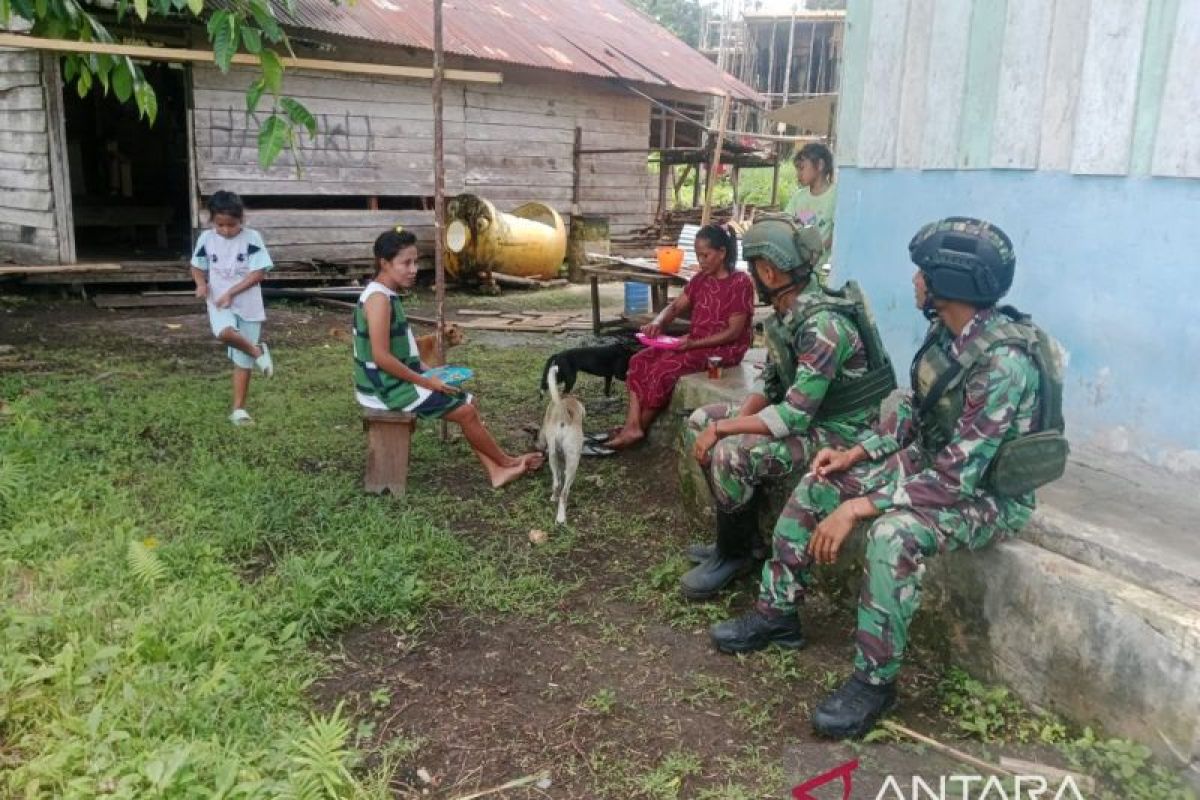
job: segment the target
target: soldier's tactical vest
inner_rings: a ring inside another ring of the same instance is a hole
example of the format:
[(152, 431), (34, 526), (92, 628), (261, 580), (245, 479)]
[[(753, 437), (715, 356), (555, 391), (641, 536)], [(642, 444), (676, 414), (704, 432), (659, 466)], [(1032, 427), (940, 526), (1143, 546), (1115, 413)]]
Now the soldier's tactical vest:
[(965, 400), (965, 379), (975, 365), (997, 346), (1013, 346), (1026, 352), (1034, 362), (1039, 375), (1039, 395), (1034, 431), (1002, 444), (994, 457), (984, 478), (984, 487), (999, 496), (1019, 496), (1059, 478), (1064, 472), (1069, 451), (1062, 412), (1062, 366), (1057, 354), (1057, 344), (1027, 316), (1009, 305), (997, 309), (1007, 320), (983, 332), (954, 360), (943, 348), (935, 346), (946, 330), (940, 322), (933, 325), (913, 361), (911, 378), (919, 421), (921, 447), (931, 455), (947, 445), (961, 416)]
[[(793, 309), (794, 323), (786, 329), (779, 323), (766, 325), (768, 350), (784, 387), (790, 386), (795, 380), (796, 371), (795, 334), (817, 313), (828, 311), (843, 315), (853, 323), (862, 338), (868, 362), (867, 374), (854, 378), (836, 376), (827, 391), (815, 419), (822, 420), (841, 416), (863, 409), (877, 410), (882, 400), (897, 387), (894, 369), (885, 349), (864, 295), (856, 282), (849, 280), (841, 290), (820, 289), (817, 293), (801, 292)], [(775, 402), (781, 402), (783, 398), (768, 398)]]
[[(389, 408), (395, 409), (405, 407), (418, 398), (418, 394), (413, 384), (395, 377), (374, 366), (364, 305), (360, 300), (354, 312), (353, 348), (355, 385), (359, 392), (377, 397)], [(409, 328), (400, 297), (390, 297), (391, 315), (389, 351), (412, 370), (421, 372), (420, 358), (409, 337)]]

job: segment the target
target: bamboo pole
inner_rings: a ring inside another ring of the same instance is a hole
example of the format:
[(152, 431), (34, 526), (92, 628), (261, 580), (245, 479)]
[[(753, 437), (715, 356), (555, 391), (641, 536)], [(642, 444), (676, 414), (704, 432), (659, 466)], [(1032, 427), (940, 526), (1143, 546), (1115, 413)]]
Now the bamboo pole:
[[(154, 61), (214, 63), (216, 58), (211, 50), (206, 50), (53, 39), (0, 32), (0, 47), (6, 47), (68, 53), (89, 53), (126, 56), (137, 59)], [(292, 57), (280, 57), (284, 67), (356, 74), (421, 79), (433, 78), (433, 70), (428, 68)], [(502, 83), (502, 73), (451, 69), (444, 71), (444, 79), (457, 82), (495, 84)], [(240, 53), (233, 56), (232, 64), (257, 66), (260, 62), (257, 56)]]
[[(433, 0), (433, 46), (432, 93), (434, 133), (434, 218), (435, 304), (436, 308), (435, 347), (440, 362), (445, 364), (445, 345), (443, 336), (445, 325), (445, 200), (443, 99), (444, 61), (443, 36), (443, 0)], [(441, 438), (444, 443), (448, 438), (447, 422), (443, 420), (441, 426)]]
[(731, 95), (727, 92), (723, 100), (721, 116), (715, 139), (715, 144), (708, 171), (705, 194), (701, 218), (701, 227), (710, 223), (712, 195), (720, 163), (720, 158), (732, 100)]
[(796, 3), (793, 3), (792, 12), (790, 21), (787, 53), (784, 65), (785, 69), (784, 76), (784, 80), (783, 95), (780, 107), (788, 105), (790, 101), (791, 73), (794, 51), (796, 19)]

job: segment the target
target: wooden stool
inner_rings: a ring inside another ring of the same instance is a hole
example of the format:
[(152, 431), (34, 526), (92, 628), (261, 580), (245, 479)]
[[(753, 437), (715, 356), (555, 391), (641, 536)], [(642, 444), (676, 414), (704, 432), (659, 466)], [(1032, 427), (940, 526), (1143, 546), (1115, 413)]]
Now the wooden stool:
[(371, 409), (363, 409), (363, 427), (367, 434), (367, 451), (364, 484), (365, 492), (379, 494), (389, 490), (396, 497), (404, 496), (407, 482), (411, 437), (415, 427), (417, 417), (407, 412)]

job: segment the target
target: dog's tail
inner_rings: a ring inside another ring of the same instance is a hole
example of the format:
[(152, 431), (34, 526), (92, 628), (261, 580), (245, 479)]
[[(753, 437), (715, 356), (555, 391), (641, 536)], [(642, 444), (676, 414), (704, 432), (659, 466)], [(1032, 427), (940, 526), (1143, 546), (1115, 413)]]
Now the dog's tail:
[(548, 390), (554, 403), (561, 403), (561, 396), (557, 379), (558, 369), (558, 364), (551, 364), (547, 372), (546, 381)]

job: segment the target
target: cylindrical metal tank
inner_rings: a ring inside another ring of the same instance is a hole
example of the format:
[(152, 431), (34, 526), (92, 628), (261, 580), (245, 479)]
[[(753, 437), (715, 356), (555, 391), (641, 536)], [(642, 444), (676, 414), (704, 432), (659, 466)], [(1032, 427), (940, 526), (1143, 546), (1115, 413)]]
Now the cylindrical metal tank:
[(509, 275), (545, 279), (557, 278), (566, 253), (566, 230), (560, 215), (552, 208), (540, 202), (527, 203), (509, 212), (498, 212), (489, 200), (464, 193), (447, 202), (445, 237), (448, 274), (459, 280), (482, 271), (494, 271)]

